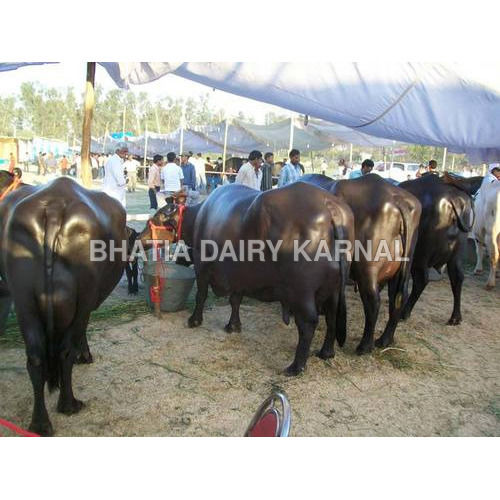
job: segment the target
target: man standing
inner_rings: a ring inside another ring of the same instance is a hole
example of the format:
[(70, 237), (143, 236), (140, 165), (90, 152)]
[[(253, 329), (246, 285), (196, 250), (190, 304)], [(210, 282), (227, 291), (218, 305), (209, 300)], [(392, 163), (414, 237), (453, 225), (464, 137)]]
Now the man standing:
[(261, 169), (262, 159), (262, 152), (255, 150), (249, 153), (248, 162), (241, 166), (236, 176), (235, 183), (242, 184), (247, 186), (253, 189), (260, 190), (262, 179), (262, 173)]
[(201, 192), (205, 189), (207, 184), (205, 171), (205, 162), (202, 157), (202, 153), (197, 153), (196, 158), (192, 159), (191, 163), (195, 166), (196, 173), (197, 179), (197, 189)]
[(280, 188), (292, 183), (298, 181), (302, 175), (302, 170), (300, 166), (300, 151), (296, 149), (292, 149), (289, 154), (290, 161), (285, 164), (280, 173), (278, 183), (278, 187)]
[(29, 152), (26, 151), (24, 157), (23, 163), (24, 167), (24, 172), (29, 172), (29, 167), (30, 157)]
[(359, 178), (370, 173), (374, 167), (374, 163), (373, 161), (369, 159), (365, 159), (362, 163), (361, 169), (351, 172), (349, 176), (349, 179), (354, 179)]
[(148, 178), (148, 193), (150, 201), (150, 209), (156, 210), (158, 209), (157, 194), (160, 190), (161, 186), (161, 169), (164, 163), (163, 156), (159, 155), (155, 155), (153, 159), (153, 164), (149, 167)]
[(16, 166), (16, 160), (13, 154), (14, 153), (10, 153), (9, 160), (9, 173), (13, 174), (14, 169)]
[(188, 154), (184, 153), (181, 156), (181, 167), (183, 175), (183, 186), (187, 189), (187, 193), (188, 197), (187, 202), (188, 205), (192, 204), (199, 198), (199, 194), (196, 190), (196, 172), (195, 168), (188, 160)]
[(272, 172), (274, 164), (274, 156), (272, 152), (267, 152), (264, 156), (264, 162), (261, 169), (262, 171), (262, 177), (261, 190), (266, 191), (272, 189)]
[(124, 163), (124, 170), (126, 171), (128, 180), (127, 187), (128, 192), (135, 192), (137, 181), (137, 171), (140, 166), (139, 162), (132, 156), (134, 155), (129, 155), (128, 159)]
[(162, 197), (159, 204), (160, 208), (166, 203), (162, 203), (162, 199), (181, 190), (183, 178), (184, 178), (182, 168), (175, 163), (176, 155), (173, 151), (167, 154), (167, 163), (161, 172), (161, 179), (163, 182), (163, 190), (161, 191)]
[(99, 176), (101, 179), (104, 177), (104, 167), (106, 159), (103, 153), (98, 157)]
[(123, 161), (126, 157), (128, 153), (128, 147), (124, 144), (120, 144), (116, 150), (115, 154), (109, 158), (105, 165), (105, 172), (102, 191), (116, 199), (122, 204), (125, 209), (126, 206), (126, 182), (124, 174), (124, 170)]
[(68, 173), (68, 167), (69, 163), (68, 160), (64, 154), (62, 158), (60, 161), (59, 165), (61, 170), (61, 174), (65, 177)]
[(437, 161), (435, 160), (430, 160), (426, 172), (422, 174), (422, 178), (423, 176), (432, 175), (439, 175), (438, 171), (437, 170)]

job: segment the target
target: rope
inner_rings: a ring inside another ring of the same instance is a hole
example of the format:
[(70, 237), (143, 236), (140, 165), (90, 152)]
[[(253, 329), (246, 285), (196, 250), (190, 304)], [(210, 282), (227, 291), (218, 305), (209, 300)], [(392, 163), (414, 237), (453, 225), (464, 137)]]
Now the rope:
[(0, 419), (0, 426), (4, 427), (23, 437), (40, 437), (39, 435), (25, 430), (6, 420), (2, 419)]
[(8, 194), (16, 189), (21, 184), (21, 180), (19, 177), (15, 177), (11, 184), (0, 194), (0, 201), (2, 201), (7, 195)]

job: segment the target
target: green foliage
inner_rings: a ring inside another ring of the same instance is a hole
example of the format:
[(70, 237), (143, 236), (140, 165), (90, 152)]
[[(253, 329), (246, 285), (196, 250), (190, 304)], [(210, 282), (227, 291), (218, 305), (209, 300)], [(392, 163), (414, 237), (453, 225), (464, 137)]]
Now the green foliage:
[[(194, 126), (218, 123), (224, 119), (224, 111), (211, 108), (209, 92), (194, 98), (188, 98), (185, 102), (181, 99), (167, 96), (155, 101), (151, 100), (146, 92), (137, 93), (115, 89), (105, 92), (101, 86), (97, 85), (95, 91), (95, 108), (92, 127), (92, 135), (98, 137), (107, 133), (122, 131), (125, 114), (125, 129), (137, 135), (143, 134), (145, 130), (160, 133), (168, 133), (180, 127), (184, 105), (186, 122), (190, 126)], [(0, 135), (13, 136), (14, 132), (23, 137), (36, 135), (70, 141), (81, 138), (83, 115), (83, 95), (77, 95), (72, 87), (61, 90), (54, 88), (47, 88), (35, 82), (26, 82), (21, 85), (19, 94), (0, 97)]]

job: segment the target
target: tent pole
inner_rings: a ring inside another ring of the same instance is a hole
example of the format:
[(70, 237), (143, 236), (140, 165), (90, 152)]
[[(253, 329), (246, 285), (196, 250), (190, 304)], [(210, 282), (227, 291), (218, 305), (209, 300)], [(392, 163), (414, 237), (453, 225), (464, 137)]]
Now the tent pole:
[(182, 109), (181, 124), (180, 140), (179, 149), (180, 149), (179, 153), (182, 154), (183, 152), (184, 133), (185, 119), (185, 101), (183, 101)]
[(447, 152), (447, 148), (445, 147), (443, 151), (443, 158), (442, 162), (443, 166), (443, 171), (445, 170), (446, 166), (446, 160)]
[(81, 156), (81, 177), (84, 186), (88, 188), (92, 187), (92, 179), (90, 161), (91, 124), (95, 102), (94, 88), (96, 63), (94, 62), (87, 62), (87, 66), (86, 87), (84, 103), (84, 115), (82, 133)]
[(126, 116), (126, 105), (124, 105), (123, 112), (122, 129), (122, 141), (126, 140), (125, 139), (125, 134)]
[(293, 149), (294, 135), (294, 117), (293, 112), (290, 119), (290, 133), (289, 148), (289, 152)]
[(225, 125), (224, 141), (223, 158), (222, 183), (225, 179), (226, 162), (227, 150), (227, 142), (229, 123), (229, 118), (226, 118)]
[(160, 127), (159, 119), (158, 115), (158, 111), (156, 107), (155, 108), (155, 117), (156, 121), (157, 129), (158, 134), (161, 134)]
[(108, 132), (108, 123), (106, 123), (105, 133), (103, 143), (102, 153), (104, 154), (105, 152), (105, 148)]
[(147, 122), (145, 125), (145, 139), (144, 158), (143, 162), (144, 172), (144, 180), (146, 180), (145, 176), (147, 161), (147, 157), (148, 139), (148, 135)]

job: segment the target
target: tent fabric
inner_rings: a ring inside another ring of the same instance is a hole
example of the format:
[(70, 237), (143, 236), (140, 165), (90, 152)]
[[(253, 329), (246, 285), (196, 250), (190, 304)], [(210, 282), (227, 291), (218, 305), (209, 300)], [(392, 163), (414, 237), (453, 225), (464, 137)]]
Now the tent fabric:
[[(234, 155), (242, 155), (247, 156), (250, 151), (259, 150), (263, 152), (289, 148), (291, 120), (284, 120), (270, 125), (259, 125), (237, 121), (232, 121), (228, 127), (227, 152)], [(319, 120), (310, 120), (307, 126), (295, 119), (294, 128), (294, 146), (303, 152), (324, 150), (328, 149), (334, 144), (349, 142), (357, 145), (373, 147), (393, 146), (393, 141), (370, 137), (364, 134), (339, 125), (330, 124)], [(184, 129), (183, 151), (223, 153), (226, 122), (217, 124)], [(157, 134), (149, 132), (147, 136), (147, 155), (150, 157), (156, 154), (165, 154), (170, 151), (180, 152), (180, 142), (181, 128), (169, 134)], [(121, 140), (111, 135), (91, 142), (91, 152), (103, 152), (107, 154), (114, 152)], [(143, 156), (146, 146), (146, 135), (138, 137), (127, 137), (126, 140), (131, 154)]]
[[(211, 87), (278, 106), (348, 127), (370, 135), (398, 141), (444, 147), (459, 153), (470, 153), (486, 162), (500, 156), (500, 63), (483, 65), (415, 63), (259, 63), (227, 62), (205, 63), (172, 63), (171, 73)], [(144, 83), (168, 74), (169, 68), (166, 63), (157, 71), (148, 63), (128, 63), (128, 70), (120, 63), (101, 63), (119, 86)], [(121, 75), (120, 79), (112, 77), (117, 73)]]
[[(127, 88), (131, 85), (148, 83), (171, 73), (223, 91), (264, 102), (350, 128), (368, 135), (398, 141), (444, 147), (455, 153), (466, 153), (474, 161), (489, 162), (500, 161), (500, 63), (456, 64), (414, 63), (386, 63), (377, 61), (372, 63), (285, 63), (201, 62), (134, 63), (100, 62), (119, 87)], [(26, 65), (50, 63), (22, 63), (0, 63), (0, 71), (9, 71)]]

